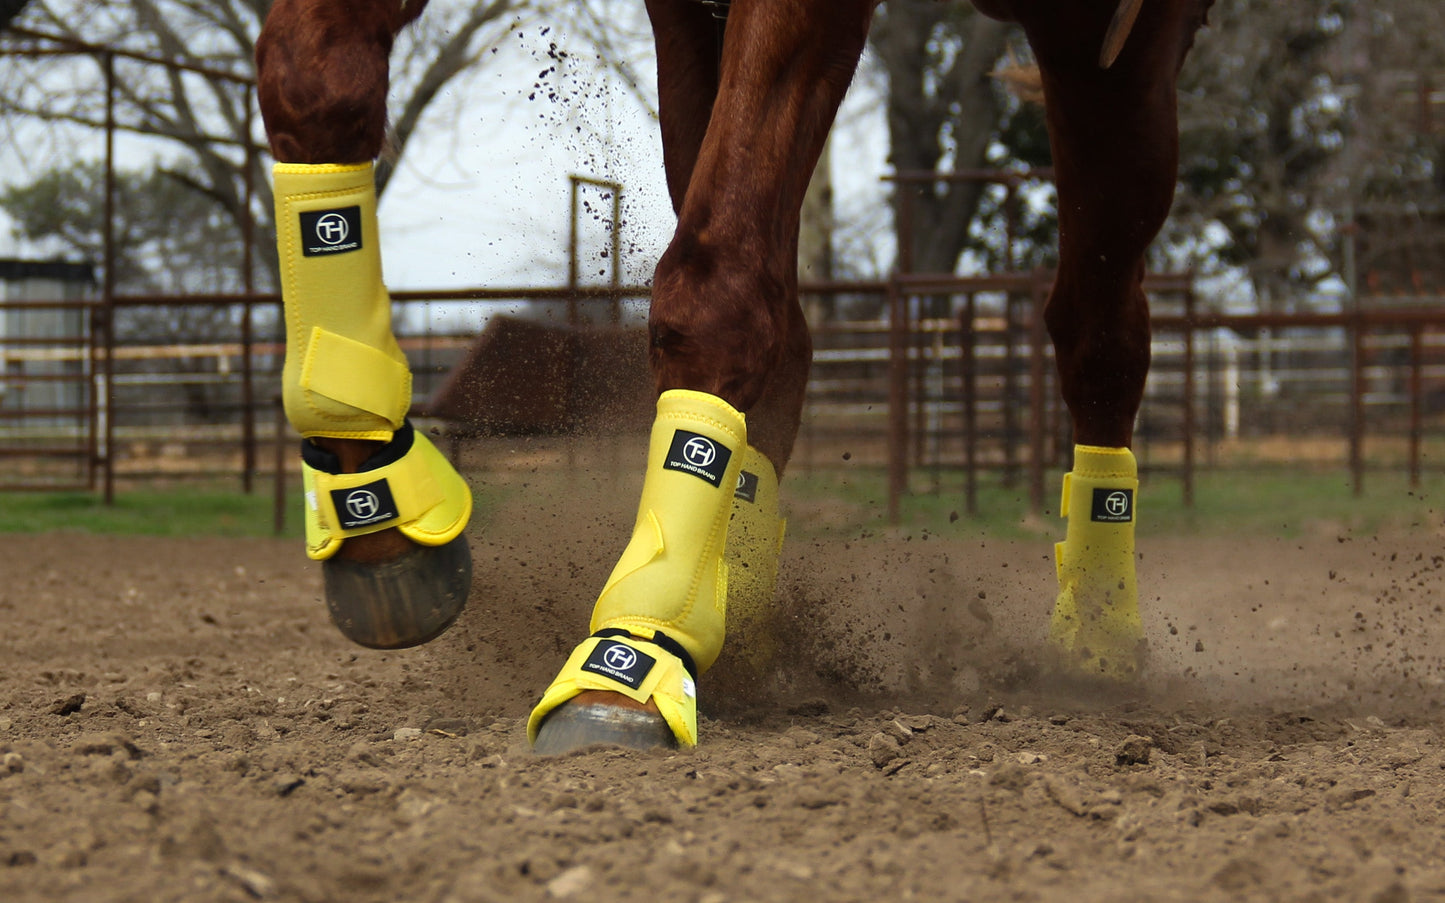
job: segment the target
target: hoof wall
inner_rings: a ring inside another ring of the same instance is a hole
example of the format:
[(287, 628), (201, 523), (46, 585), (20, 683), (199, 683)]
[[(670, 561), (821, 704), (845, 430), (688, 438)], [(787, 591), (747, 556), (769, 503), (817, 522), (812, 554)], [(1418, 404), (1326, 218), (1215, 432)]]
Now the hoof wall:
[(678, 744), (672, 731), (660, 715), (642, 709), (599, 703), (574, 703), (563, 704), (546, 717), (540, 728), (533, 746), (534, 752), (541, 755), (557, 755), (596, 745), (615, 746), (637, 749), (676, 748)]
[(448, 543), (434, 547), (418, 546), (394, 559), (369, 564), (334, 557), (322, 562), (326, 600), (332, 620), (347, 638), (363, 646), (380, 649), (406, 648), (429, 642), (451, 626), (465, 606), (471, 584), (471, 555), (465, 536), (460, 536)]

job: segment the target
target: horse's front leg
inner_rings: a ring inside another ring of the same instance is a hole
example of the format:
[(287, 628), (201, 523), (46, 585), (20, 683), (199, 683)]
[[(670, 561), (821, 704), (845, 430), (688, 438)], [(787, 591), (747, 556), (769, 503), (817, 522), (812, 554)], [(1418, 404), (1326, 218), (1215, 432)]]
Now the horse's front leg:
[(718, 659), (731, 607), (772, 594), (770, 577), (782, 535), (776, 507), (777, 478), (792, 451), (812, 349), (797, 298), (796, 267), (799, 215), (804, 192), (861, 51), (875, 0), (733, 0), (717, 76), (698, 69), (716, 35), (698, 25), (701, 8), (668, 0), (649, 2), (659, 53), (659, 77), (669, 182), (680, 217), (676, 233), (656, 270), (650, 321), (651, 361), (660, 394), (635, 532), (594, 607), (590, 638), (577, 648), (532, 715), (529, 730), (538, 751), (557, 752), (600, 741), (637, 745), (697, 743), (696, 677)]
[(372, 163), (383, 145), (389, 52), (395, 32), (419, 13), (424, 3), (395, 0), (277, 0), (257, 42), (258, 98), (275, 159), (276, 224), (286, 333), (283, 397), (288, 418), (302, 436), (307, 555), (323, 562), (327, 602), (334, 622), (350, 639), (367, 646), (391, 648), (427, 642), (456, 620), (470, 590), (470, 553), (462, 535), (472, 502), (465, 482), (406, 417), (411, 398), (411, 373), (391, 331), (389, 298), (382, 280)]
[(1081, 3), (1043, 5), (1023, 21), (1042, 71), (1058, 191), (1061, 263), (1045, 313), (1055, 348), (1063, 395), (1074, 421), (1074, 466), (1065, 479), (1061, 513), (1068, 518), (1066, 538), (1056, 549), (1060, 592), (1051, 621), (1051, 638), (1071, 671), (1117, 678), (1133, 677), (1142, 666), (1143, 632), (1138, 606), (1134, 546), (1137, 466), (1130, 447), (1150, 361), (1149, 311), (1142, 285), (1145, 251), (1162, 225), (1172, 202), (1178, 153), (1175, 79), (1209, 2), (1205, 0), (1162, 0), (1146, 3), (1121, 55), (1109, 69), (1099, 65), (1099, 46), (1115, 8), (1115, 0), (1090, 0)]

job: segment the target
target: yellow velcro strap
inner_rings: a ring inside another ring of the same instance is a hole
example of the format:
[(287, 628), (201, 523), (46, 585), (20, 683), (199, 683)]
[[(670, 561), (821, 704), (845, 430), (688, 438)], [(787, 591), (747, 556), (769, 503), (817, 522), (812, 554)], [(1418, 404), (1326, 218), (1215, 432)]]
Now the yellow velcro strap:
[(405, 412), (409, 407), (410, 375), (407, 365), (368, 345), (328, 331), (318, 326), (313, 328), (305, 353), (300, 379), (300, 387), (330, 400), (389, 420), (395, 410)]
[(411, 381), (407, 362), (392, 333), (390, 300), (383, 281), (372, 164), (314, 165), (277, 163), (273, 169), (278, 253), (286, 330), (286, 353), (282, 379), (283, 399), (289, 420), (304, 437), (329, 437), (386, 441), (400, 428), (411, 402)]
[(401, 458), (377, 468), (353, 474), (330, 474), (303, 463), (307, 556), (321, 561), (334, 555), (345, 538), (395, 528), (412, 541), (429, 546), (441, 546), (458, 536), (468, 523), (473, 501), (468, 485), (430, 440), (420, 432), (413, 434), (413, 446)]
[(543, 721), (554, 709), (587, 690), (600, 690), (620, 693), (640, 703), (653, 700), (681, 747), (691, 748), (697, 745), (697, 708), (695, 683), (678, 657), (651, 642), (629, 636), (604, 638), (591, 636), (576, 648), (530, 715), (527, 728), (529, 741), (534, 743)]
[(591, 632), (612, 628), (647, 637), (660, 630), (679, 643), (694, 660), (701, 674), (715, 661), (721, 650), (725, 631), (728, 569), (723, 559), (732, 504), (747, 444), (744, 416), (715, 395), (687, 390), (670, 390), (660, 396), (650, 442), (647, 469), (632, 539), (622, 554), (593, 609)]
[(1066, 538), (1055, 546), (1057, 575), (1060, 589), (1050, 624), (1050, 642), (1063, 654), (1065, 665), (1079, 672), (1119, 678), (1134, 676), (1141, 664), (1143, 632), (1138, 603), (1134, 541), (1138, 490), (1137, 465), (1130, 449), (1076, 445), (1073, 471), (1065, 475), (1060, 511), (1067, 519)]

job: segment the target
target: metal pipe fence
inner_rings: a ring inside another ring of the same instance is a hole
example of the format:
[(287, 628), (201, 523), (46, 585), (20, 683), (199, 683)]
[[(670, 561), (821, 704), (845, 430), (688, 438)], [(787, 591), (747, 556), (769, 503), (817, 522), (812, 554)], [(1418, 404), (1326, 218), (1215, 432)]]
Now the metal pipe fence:
[[(907, 493), (940, 491), (946, 477), (961, 476), (965, 510), (978, 511), (980, 485), (991, 479), (1026, 492), (1033, 509), (1043, 509), (1046, 476), (1068, 463), (1070, 423), (1058, 395), (1052, 353), (1041, 318), (1048, 273), (965, 279), (917, 274), (867, 282), (805, 284), (804, 295), (828, 297), (841, 317), (815, 326), (815, 356), (793, 469), (870, 468), (886, 473), (891, 513)], [(0, 301), (0, 310), (71, 310), (78, 334), (0, 338), (0, 489), (97, 488), (114, 480), (237, 479), (245, 492), (265, 470), (281, 482), (296, 456), (263, 451), (295, 440), (275, 409), (283, 350), (277, 295), (131, 296), (99, 301)], [(1414, 484), (1442, 462), (1436, 447), (1445, 436), (1445, 308), (1417, 305), (1334, 313), (1228, 315), (1202, 309), (1187, 275), (1151, 278), (1154, 313), (1154, 362), (1136, 430), (1136, 450), (1144, 472), (1175, 477), (1189, 502), (1196, 469), (1226, 464), (1232, 451), (1267, 436), (1313, 440), (1317, 465), (1348, 468), (1357, 493), (1375, 466), (1403, 470)], [(616, 312), (640, 330), (645, 313), (646, 287), (598, 287), (394, 292), (395, 331), (413, 366), (418, 404), (438, 390), (490, 318), (509, 313), (566, 324), (611, 324)], [(119, 316), (140, 310), (177, 323), (164, 343), (125, 342), (94, 326), (93, 315), (106, 304)], [(46, 386), (69, 386), (69, 394), (42, 393)], [(187, 320), (186, 311), (216, 314)]]

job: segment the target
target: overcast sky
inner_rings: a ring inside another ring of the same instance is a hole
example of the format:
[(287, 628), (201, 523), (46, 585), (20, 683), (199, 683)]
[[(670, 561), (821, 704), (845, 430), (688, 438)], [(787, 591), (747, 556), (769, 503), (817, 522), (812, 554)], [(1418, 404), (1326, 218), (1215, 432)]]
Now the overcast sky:
[[(638, 102), (600, 74), (578, 67), (549, 76), (550, 92), (533, 89), (548, 39), (526, 34), (508, 40), (484, 70), (437, 101), (419, 138), (410, 146), (381, 206), (386, 274), (391, 285), (421, 288), (490, 285), (558, 285), (566, 281), (570, 173), (624, 183), (624, 240), (637, 250), (624, 256), (625, 282), (648, 279), (653, 259), (672, 231), (674, 220), (666, 195), (657, 129)], [(607, 264), (595, 254), (608, 243), (606, 220), (583, 214), (580, 232), (590, 260), (583, 270), (585, 281), (607, 282), (597, 271)], [(594, 209), (610, 212), (610, 203), (594, 188), (583, 193)]]
[[(388, 281), (398, 287), (468, 286), (490, 284), (557, 285), (566, 281), (568, 174), (575, 173), (624, 183), (624, 282), (646, 282), (675, 225), (665, 186), (657, 125), (614, 77), (578, 64), (549, 79), (558, 101), (533, 90), (544, 42), (557, 37), (555, 32), (547, 39), (528, 34), (503, 49), (496, 64), (440, 103), (431, 120), (438, 125), (408, 153), (381, 207)], [(839, 119), (846, 124), (834, 144), (836, 189), (841, 207), (882, 203), (886, 148), (881, 119), (864, 114), (873, 105), (862, 88)], [(607, 243), (605, 222), (583, 215), (584, 281), (605, 282), (604, 263), (595, 253)], [(607, 211), (609, 205), (594, 191), (586, 196)], [(650, 76), (652, 63), (640, 67)]]
[[(552, 65), (545, 52), (552, 41), (566, 42), (559, 30), (524, 29), (504, 39), (479, 73), (458, 81), (434, 103), (422, 128), (408, 148), (380, 206), (384, 267), (388, 285), (400, 289), (564, 284), (567, 278), (568, 174), (575, 173), (624, 183), (624, 283), (645, 283), (676, 224), (666, 195), (657, 125), (614, 75), (585, 64), (592, 54), (574, 51), (569, 63), (546, 79), (547, 90), (535, 91), (539, 72)], [(849, 98), (833, 148), (837, 203), (841, 210), (877, 208), (882, 203), (886, 145), (881, 118), (866, 112), (875, 106), (865, 87)], [(101, 157), (104, 137), (96, 130), (62, 129), (30, 123), (19, 126), (29, 134), (0, 142), (0, 181), (26, 181), (64, 157)], [(598, 255), (608, 242), (605, 218), (611, 204), (594, 188), (583, 194), (601, 214), (582, 216), (583, 282), (605, 283), (607, 262)], [(122, 168), (142, 167), (164, 144), (121, 134), (117, 141), (117, 160)], [(17, 243), (0, 212), (0, 256), (35, 256), (48, 251)], [(643, 60), (637, 69), (651, 79), (653, 63)]]

